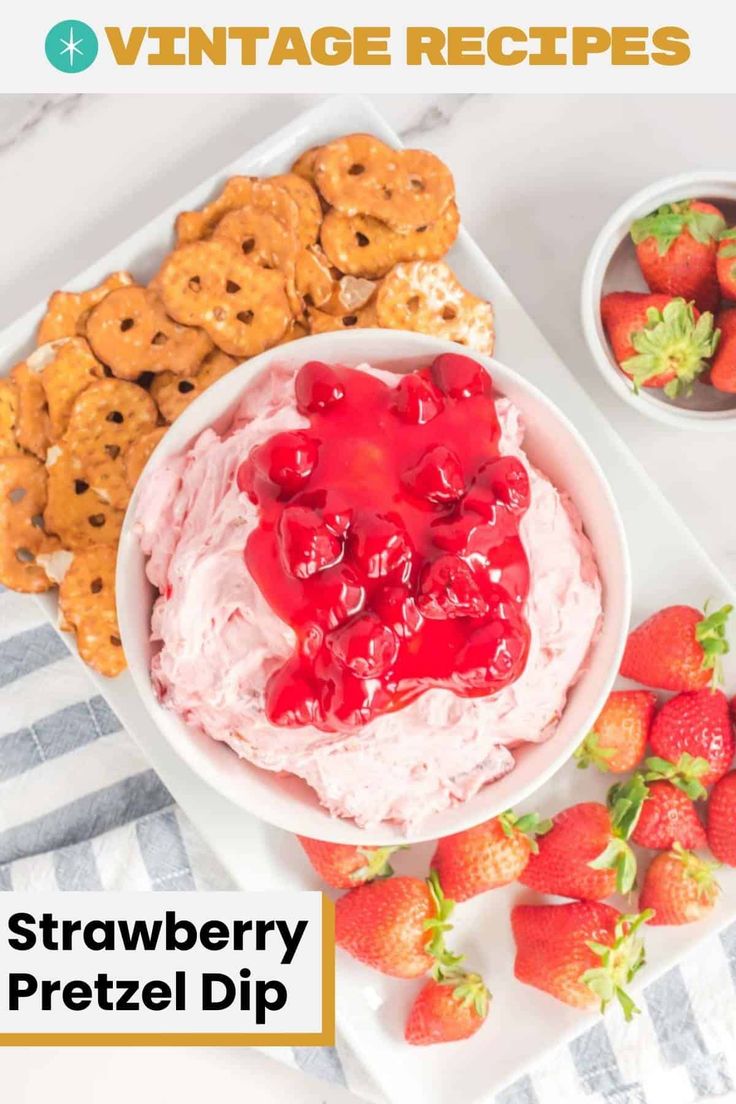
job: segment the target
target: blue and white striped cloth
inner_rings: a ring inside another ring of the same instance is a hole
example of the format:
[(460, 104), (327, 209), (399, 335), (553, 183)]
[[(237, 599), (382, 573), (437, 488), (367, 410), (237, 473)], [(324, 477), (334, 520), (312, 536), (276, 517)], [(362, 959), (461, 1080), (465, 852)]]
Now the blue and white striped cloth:
[[(228, 876), (199, 838), (103, 699), (94, 692), (86, 673), (31, 599), (0, 589), (0, 890), (173, 889), (188, 890), (233, 888)], [(736, 1079), (736, 924), (697, 947), (689, 958), (647, 989), (640, 1018), (627, 1028), (612, 1016), (555, 1053), (496, 1098), (496, 1104), (642, 1104), (686, 1104), (732, 1093)], [(338, 1041), (338, 1048), (265, 1048), (269, 1054), (311, 1074), (344, 1084), (364, 1098), (378, 1099), (371, 1076)]]

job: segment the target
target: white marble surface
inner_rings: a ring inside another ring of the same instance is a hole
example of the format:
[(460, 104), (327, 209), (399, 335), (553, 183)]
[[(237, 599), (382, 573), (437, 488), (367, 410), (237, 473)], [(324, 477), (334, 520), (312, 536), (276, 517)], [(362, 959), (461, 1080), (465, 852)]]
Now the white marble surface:
[[(732, 128), (734, 97), (375, 96), (377, 105), (407, 141), (435, 149), (454, 168), (464, 222), (537, 323), (686, 519), (719, 567), (736, 582), (736, 516), (731, 489), (736, 462), (736, 436), (686, 433), (661, 427), (622, 404), (597, 375), (584, 345), (578, 317), (579, 283), (587, 252), (604, 219), (631, 192), (659, 177), (694, 168), (736, 168), (736, 154), (723, 141)], [(0, 270), (0, 326), (8, 323), (192, 186), (313, 102), (309, 96), (89, 96), (0, 96), (0, 194), (3, 206), (3, 264)], [(18, 1104), (43, 1099), (51, 1090), (61, 1103), (99, 1100), (103, 1083), (108, 1101), (127, 1100), (133, 1087), (160, 1078), (181, 1100), (200, 1099), (204, 1090), (228, 1100), (237, 1085), (248, 1084), (250, 1099), (259, 1104), (284, 1093), (299, 1101), (344, 1104), (349, 1094), (313, 1084), (259, 1055), (242, 1051), (84, 1052), (85, 1080), (79, 1083), (79, 1051), (38, 1051), (30, 1070), (26, 1051), (4, 1052), (3, 1085)]]

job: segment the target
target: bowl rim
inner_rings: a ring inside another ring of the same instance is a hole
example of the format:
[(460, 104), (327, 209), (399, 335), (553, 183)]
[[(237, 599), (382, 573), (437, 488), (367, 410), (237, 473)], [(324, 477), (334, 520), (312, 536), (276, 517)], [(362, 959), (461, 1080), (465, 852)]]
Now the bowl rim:
[[(438, 831), (434, 821), (454, 809), (472, 810), (481, 795), (491, 796), (493, 782), (463, 803), (429, 816), (408, 830), (388, 821), (369, 828), (361, 828), (351, 819), (333, 816), (315, 799), (315, 810), (321, 814), (324, 827), (317, 838), (338, 843), (384, 845), (426, 842), (474, 826), (521, 802), (547, 782), (571, 756), (580, 739), (582, 730), (594, 723), (617, 676), (627, 637), (632, 601), (631, 561), (625, 529), (616, 500), (601, 466), (584, 437), (563, 411), (536, 386), (493, 357), (486, 357), (457, 344), (410, 331), (370, 329), (372, 338), (386, 345), (387, 356), (397, 344), (403, 344), (400, 355), (431, 356), (447, 351), (477, 357), (491, 373), (498, 369), (545, 408), (582, 450), (605, 500), (605, 506), (613, 523), (620, 576), (620, 591), (604, 610), (604, 616), (620, 621), (607, 671), (588, 707), (584, 721), (536, 775), (492, 808), (486, 805), (464, 817), (456, 810), (454, 818), (460, 821)], [(158, 702), (151, 683), (149, 671), (137, 642), (130, 648), (134, 630), (127, 612), (130, 556), (142, 555), (134, 527), (135, 512), (146, 469), (161, 459), (181, 452), (205, 429), (232, 408), (243, 389), (280, 354), (278, 346), (242, 363), (215, 383), (182, 413), (151, 455), (129, 503), (121, 534), (116, 572), (119, 627), (133, 682), (154, 725), (180, 759), (201, 779), (240, 808), (277, 827), (295, 834), (307, 834), (281, 812), (244, 801), (235, 771), (225, 777), (217, 765), (197, 751), (197, 741), (177, 738), (183, 730), (192, 735), (193, 729)], [(308, 336), (298, 340), (306, 359), (341, 360), (340, 348), (348, 349), (355, 335), (368, 332), (364, 329)], [(204, 425), (196, 416), (206, 393), (211, 411)], [(218, 394), (229, 396), (218, 403)], [(556, 729), (545, 743), (555, 739)]]
[(600, 314), (600, 305), (603, 283), (613, 255), (628, 235), (632, 222), (661, 204), (683, 198), (684, 191), (694, 189), (711, 198), (718, 198), (721, 188), (731, 192), (722, 196), (736, 203), (736, 171), (724, 169), (684, 172), (658, 179), (634, 193), (617, 207), (602, 226), (588, 254), (581, 283), (580, 308), (583, 332), (597, 369), (616, 394), (639, 413), (671, 427), (709, 432), (727, 432), (736, 428), (736, 406), (730, 410), (700, 411), (665, 404), (644, 389), (637, 395), (615, 362), (603, 330)]

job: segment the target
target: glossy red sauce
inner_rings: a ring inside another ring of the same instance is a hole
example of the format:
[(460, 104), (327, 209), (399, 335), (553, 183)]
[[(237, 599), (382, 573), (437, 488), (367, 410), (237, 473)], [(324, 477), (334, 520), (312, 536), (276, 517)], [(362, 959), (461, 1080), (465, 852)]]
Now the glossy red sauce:
[(270, 676), (266, 691), (266, 712), (273, 724), (291, 726), (311, 724), (328, 731), (355, 729), (382, 713), (399, 708), (432, 687), (445, 687), (464, 697), (489, 695), (518, 679), (528, 654), (529, 629), (522, 613), (529, 586), (528, 563), (517, 530), (530, 501), (528, 475), (519, 460), (498, 454), (499, 431), (489, 374), (469, 357), (445, 354), (421, 371), (403, 377), (395, 389), (362, 371), (312, 362), (303, 365), (295, 380), (297, 408), (310, 421), (307, 429), (278, 434), (254, 449), (238, 471), (238, 484), (259, 508), (260, 521), (246, 543), (245, 564), (275, 613), (296, 631), (295, 654)]

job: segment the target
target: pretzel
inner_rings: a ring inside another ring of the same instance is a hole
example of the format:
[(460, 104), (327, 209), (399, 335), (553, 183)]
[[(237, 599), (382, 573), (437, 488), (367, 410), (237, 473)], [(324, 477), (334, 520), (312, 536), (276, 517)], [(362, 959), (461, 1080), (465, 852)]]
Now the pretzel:
[(158, 373), (166, 370), (183, 375), (193, 374), (212, 347), (212, 343), (204, 330), (180, 325), (170, 319), (155, 291), (137, 286), (131, 286), (110, 292), (90, 313), (86, 325), (87, 338), (94, 352), (112, 371), (118, 379), (135, 380), (144, 372)]
[(34, 353), (26, 361), (20, 362), (11, 370), (10, 378), (15, 387), (17, 404), (16, 409), (15, 434), (17, 442), (24, 449), (32, 453), (40, 459), (44, 461), (50, 438), (50, 424), (46, 397), (40, 374), (43, 366), (33, 360)]
[(292, 318), (282, 273), (252, 265), (231, 242), (211, 240), (192, 243), (178, 248), (166, 258), (157, 278), (163, 301), (170, 315), (183, 324), (201, 326), (223, 352), (242, 358), (253, 356), (276, 344), (284, 334)]
[(31, 456), (16, 456), (0, 460), (0, 583), (14, 590), (26, 593), (39, 593), (49, 589), (53, 583), (37, 560), (38, 555), (54, 553), (60, 549), (59, 541), (45, 533), (41, 525), (42, 516), (46, 504), (47, 482), (46, 470), (39, 460)]
[(316, 187), (329, 204), (347, 216), (368, 215), (383, 221), (396, 231), (406, 233), (438, 221), (454, 197), (454, 182), (451, 173), (441, 160), (425, 150), (394, 150), (373, 136), (365, 134), (352, 134), (325, 145), (315, 159), (314, 170)]
[(113, 507), (124, 510), (130, 496), (130, 490), (125, 476), (124, 455), (131, 442), (143, 433), (155, 427), (157, 422), (156, 406), (150, 395), (135, 384), (114, 379), (106, 379), (93, 384), (80, 394), (74, 402), (63, 444), (78, 460), (82, 475), (99, 497)]
[(41, 321), (37, 333), (37, 344), (42, 345), (60, 338), (75, 336), (83, 332), (84, 320), (88, 311), (104, 298), (110, 291), (133, 283), (133, 278), (128, 272), (121, 271), (110, 274), (99, 286), (82, 292), (55, 291), (48, 301), (46, 313)]
[(317, 157), (320, 153), (322, 148), (321, 146), (314, 146), (303, 152), (291, 166), (291, 173), (296, 175), (305, 180), (313, 186), (315, 186), (314, 170)]
[(218, 350), (214, 350), (204, 361), (200, 370), (195, 377), (178, 377), (170, 373), (162, 373), (153, 380), (151, 386), (151, 395), (156, 403), (162, 416), (168, 423), (172, 423), (193, 400), (217, 380), (237, 366), (239, 362)]
[(311, 334), (330, 332), (349, 329), (377, 327), (379, 324), (377, 318), (375, 301), (371, 301), (363, 308), (340, 314), (331, 314), (315, 309), (309, 309), (308, 317)]
[(84, 477), (79, 460), (64, 446), (54, 445), (49, 450), (46, 464), (48, 476), (46, 505), (43, 516), (46, 531), (57, 536), (65, 548), (74, 551), (100, 544), (117, 545), (125, 512), (111, 506), (96, 493)]
[(23, 450), (16, 440), (16, 425), (18, 402), (16, 387), (10, 379), (0, 379), (0, 459), (23, 454)]
[(332, 270), (327, 258), (319, 246), (315, 245), (301, 250), (297, 256), (296, 265), (296, 285), (298, 293), (307, 306), (322, 307), (330, 298), (334, 292), (336, 284), (336, 275)]
[(103, 365), (95, 357), (84, 337), (75, 337), (55, 341), (40, 347), (29, 359), (29, 363), (42, 364), (40, 378), (48, 409), (50, 441), (57, 441), (64, 435), (75, 399), (89, 385), (104, 377)]
[(300, 242), (305, 247), (316, 243), (319, 235), (320, 226), (322, 221), (322, 208), (319, 197), (312, 183), (295, 173), (291, 172), (269, 178), (264, 182), (285, 190), (295, 202), (299, 215), (298, 230)]
[(361, 277), (375, 278), (383, 276), (397, 263), (415, 260), (440, 260), (456, 240), (459, 227), (459, 212), (453, 200), (437, 221), (421, 229), (402, 234), (377, 219), (362, 215), (350, 217), (333, 210), (326, 215), (321, 230), (321, 245), (331, 264), (344, 273)]
[(219, 221), (212, 234), (212, 240), (221, 240), (233, 243), (252, 264), (268, 269), (276, 269), (284, 275), (285, 286), (293, 313), (301, 313), (302, 305), (296, 289), (297, 257), (300, 249), (297, 233), (284, 224), (270, 211), (251, 206), (246, 206), (229, 212)]
[(272, 181), (246, 176), (234, 176), (227, 180), (222, 191), (215, 199), (198, 211), (188, 211), (180, 213), (175, 224), (177, 246), (187, 244), (209, 237), (220, 220), (229, 212), (245, 206), (256, 207), (269, 212), (279, 219), (286, 227), (298, 233), (300, 221), (299, 207), (288, 190)]
[(104, 545), (95, 545), (75, 554), (59, 588), (59, 604), (61, 628), (75, 633), (80, 656), (93, 669), (108, 677), (114, 677), (122, 672), (126, 666), (116, 614), (115, 591), (116, 548)]
[(168, 427), (162, 426), (151, 430), (139, 437), (131, 443), (126, 451), (124, 459), (125, 476), (131, 490), (135, 487), (151, 455), (166, 432)]
[(376, 307), (379, 326), (390, 328), (417, 331), (469, 346), (481, 353), (491, 356), (494, 346), (494, 319), (492, 305), (464, 289), (448, 265), (443, 262), (418, 261), (407, 264), (399, 264), (385, 277), (377, 294)]

